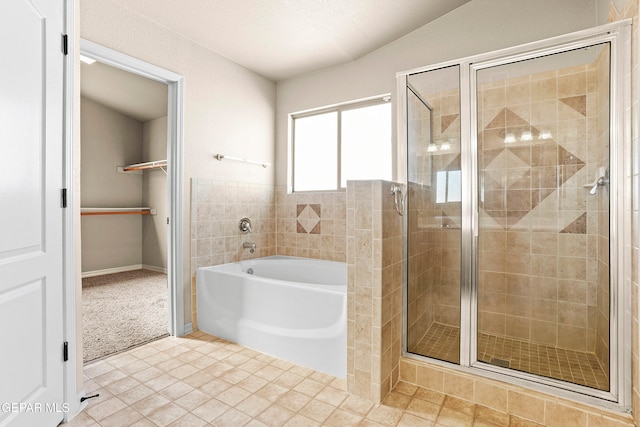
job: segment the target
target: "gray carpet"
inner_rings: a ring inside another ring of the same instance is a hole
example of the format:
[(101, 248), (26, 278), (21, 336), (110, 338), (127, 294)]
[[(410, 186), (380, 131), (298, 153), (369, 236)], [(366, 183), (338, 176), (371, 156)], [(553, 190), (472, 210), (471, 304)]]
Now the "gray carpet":
[(167, 275), (147, 270), (132, 271), (86, 278), (82, 279), (83, 345), (83, 359), (85, 363), (132, 347), (168, 335)]

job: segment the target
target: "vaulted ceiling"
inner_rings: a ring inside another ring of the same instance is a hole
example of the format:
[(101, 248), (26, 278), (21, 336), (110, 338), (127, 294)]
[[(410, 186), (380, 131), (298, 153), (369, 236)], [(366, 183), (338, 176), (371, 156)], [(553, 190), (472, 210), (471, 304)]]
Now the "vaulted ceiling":
[(111, 0), (124, 7), (274, 81), (290, 78), (296, 75), (356, 60), (461, 6), (471, 0), (188, 0)]
[[(298, 75), (357, 60), (393, 41), (461, 6), (471, 0), (188, 0), (110, 0), (154, 22), (273, 81), (284, 80)], [(156, 107), (166, 105), (166, 86), (153, 82), (141, 82), (141, 78), (99, 63), (88, 66), (82, 65), (82, 95), (141, 121), (145, 121), (163, 115)], [(146, 105), (135, 105), (146, 99), (151, 101)]]

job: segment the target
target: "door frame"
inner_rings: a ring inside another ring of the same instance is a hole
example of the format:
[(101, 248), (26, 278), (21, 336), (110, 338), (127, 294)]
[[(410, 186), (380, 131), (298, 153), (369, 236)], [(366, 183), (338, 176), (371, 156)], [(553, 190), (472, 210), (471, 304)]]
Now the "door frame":
[(141, 60), (111, 49), (85, 39), (80, 39), (79, 53), (102, 63), (167, 85), (168, 91), (167, 120), (167, 168), (169, 212), (169, 229), (167, 237), (168, 251), (167, 264), (168, 276), (170, 317), (169, 322), (169, 331), (172, 336), (179, 336), (185, 334), (184, 315), (184, 284), (181, 280), (183, 268), (182, 209), (182, 167), (184, 78), (180, 75)]
[(169, 285), (169, 333), (174, 336), (179, 336), (185, 334), (184, 315), (184, 285), (181, 274), (183, 265), (182, 220), (182, 162), (184, 79), (181, 75), (125, 54), (116, 51), (85, 39), (80, 39), (80, 53), (108, 65), (167, 85), (168, 94), (167, 111), (167, 186), (169, 206), (169, 229), (167, 235), (167, 278)]
[[(63, 323), (63, 331), (64, 341), (68, 343), (68, 361), (64, 364), (63, 381), (63, 393), (64, 401), (68, 406), (68, 410), (64, 416), (64, 421), (68, 422), (80, 411), (83, 405), (80, 401), (84, 394), (83, 386), (78, 387), (77, 380), (83, 377), (79, 371), (77, 348), (78, 344), (76, 285), (75, 238), (74, 225), (76, 216), (73, 192), (74, 172), (73, 166), (74, 124), (74, 89), (76, 69), (76, 24), (75, 19), (79, 4), (78, 0), (66, 0), (64, 4), (65, 8), (65, 29), (67, 44), (67, 53), (64, 60), (63, 113), (63, 163), (64, 184), (67, 190), (67, 208), (63, 210)], [(78, 220), (80, 215), (78, 202), (77, 215)]]
[[(73, 8), (71, 0), (68, 4), (67, 16), (69, 52), (66, 65), (65, 88), (65, 175), (68, 206), (73, 207), (66, 212), (64, 233), (65, 299), (65, 339), (70, 343), (69, 362), (65, 374), (65, 400), (70, 406), (67, 419), (72, 418), (85, 404), (80, 404), (80, 399), (84, 394), (83, 386), (76, 384), (81, 373), (79, 368), (82, 364), (81, 356), (76, 353), (81, 336), (77, 329), (78, 325), (77, 318), (79, 301), (77, 297), (80, 284), (79, 266), (75, 263), (80, 236), (76, 236), (75, 229), (79, 229), (80, 217), (80, 203), (73, 194), (78, 195), (74, 184), (74, 176), (79, 174), (74, 165), (79, 161), (78, 154), (74, 152), (74, 118), (75, 100), (79, 98), (79, 75), (75, 82), (74, 71), (78, 72), (80, 66), (74, 67), (80, 53), (114, 67), (167, 85), (168, 91), (167, 120), (167, 161), (168, 223), (167, 244), (168, 248), (167, 269), (169, 309), (168, 329), (171, 336), (180, 336), (191, 331), (190, 323), (185, 324), (184, 293), (183, 206), (183, 133), (184, 77), (178, 74), (87, 40), (79, 39), (79, 46), (74, 42), (73, 31)], [(80, 179), (76, 176), (75, 183)]]

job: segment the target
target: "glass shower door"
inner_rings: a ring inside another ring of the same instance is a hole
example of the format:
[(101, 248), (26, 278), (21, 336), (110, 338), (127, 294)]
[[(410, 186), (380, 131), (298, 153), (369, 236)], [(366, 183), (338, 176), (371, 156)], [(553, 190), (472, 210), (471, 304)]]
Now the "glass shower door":
[(608, 177), (609, 164), (610, 46), (604, 43), (590, 47), (502, 65), (479, 69), (476, 73), (477, 125), (478, 234), (477, 253), (477, 361), (606, 391), (610, 389), (609, 372), (610, 337), (609, 206)]
[(407, 339), (408, 352), (454, 363), (460, 363), (460, 277), (461, 236), (460, 105), (459, 82), (459, 65), (409, 76), (407, 89), (408, 137), (408, 196), (407, 200), (408, 230)]

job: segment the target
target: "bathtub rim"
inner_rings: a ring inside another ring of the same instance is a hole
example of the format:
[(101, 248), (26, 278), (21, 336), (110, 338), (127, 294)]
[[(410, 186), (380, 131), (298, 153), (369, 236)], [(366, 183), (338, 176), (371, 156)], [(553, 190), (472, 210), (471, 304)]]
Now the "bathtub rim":
[[(210, 266), (198, 267), (196, 270), (196, 284), (198, 281), (198, 276), (207, 272), (231, 275), (237, 277), (241, 277), (252, 278), (256, 280), (263, 281), (288, 287), (302, 287), (322, 292), (335, 293), (347, 296), (347, 273), (346, 262), (334, 261), (310, 258), (281, 255), (272, 255), (270, 256), (254, 258)], [(232, 270), (230, 266), (240, 266), (244, 263), (256, 262), (263, 260), (274, 260), (311, 261), (321, 263), (325, 263), (340, 264), (344, 266), (345, 272), (345, 285), (339, 285), (301, 282), (270, 278), (263, 276), (249, 274), (242, 270), (238, 271)]]

